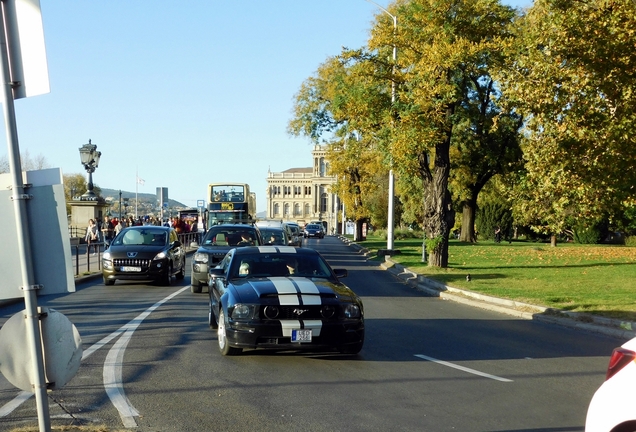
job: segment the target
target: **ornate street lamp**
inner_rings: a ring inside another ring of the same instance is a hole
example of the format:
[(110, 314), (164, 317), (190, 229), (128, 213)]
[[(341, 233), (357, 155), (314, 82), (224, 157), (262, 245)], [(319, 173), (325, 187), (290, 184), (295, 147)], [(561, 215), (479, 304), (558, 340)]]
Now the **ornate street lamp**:
[(88, 178), (87, 191), (78, 199), (86, 201), (94, 201), (98, 200), (98, 196), (94, 193), (93, 188), (92, 174), (98, 166), (101, 153), (96, 150), (98, 146), (91, 144), (90, 138), (88, 143), (79, 148), (81, 161), (89, 176)]

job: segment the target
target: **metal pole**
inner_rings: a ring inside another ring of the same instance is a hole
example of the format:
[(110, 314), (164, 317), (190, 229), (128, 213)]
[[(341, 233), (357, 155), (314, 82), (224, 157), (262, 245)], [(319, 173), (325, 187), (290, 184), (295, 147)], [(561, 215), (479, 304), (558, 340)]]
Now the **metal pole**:
[[(394, 178), (392, 166), (392, 157), (391, 159), (391, 168), (389, 172), (389, 189), (388, 204), (387, 227), (387, 249), (392, 252), (394, 244)], [(397, 47), (394, 40), (392, 57), (393, 63), (392, 73), (391, 106), (393, 110), (396, 99), (396, 89), (395, 72), (397, 60)], [(397, 31), (397, 17), (390, 13), (383, 7), (371, 0), (365, 0), (368, 2), (372, 3), (393, 19), (394, 37), (395, 38)]]
[[(20, 258), (20, 266), (25, 305), (26, 333), (26, 341), (31, 354), (32, 362), (32, 383), (36, 401), (39, 428), (40, 432), (49, 432), (51, 428), (40, 331), (36, 291), (38, 287), (33, 283), (33, 269), (32, 265), (26, 201), (29, 197), (24, 191), (14, 106), (12, 87), (15, 83), (11, 82), (9, 70), (9, 61), (5, 31), (0, 31), (0, 54), (1, 60), (0, 75), (2, 91), (2, 101), (8, 147), (8, 156), (12, 178), (13, 201), (16, 225), (18, 254)], [(1, 1), (3, 23), (7, 23), (7, 8), (11, 6)]]

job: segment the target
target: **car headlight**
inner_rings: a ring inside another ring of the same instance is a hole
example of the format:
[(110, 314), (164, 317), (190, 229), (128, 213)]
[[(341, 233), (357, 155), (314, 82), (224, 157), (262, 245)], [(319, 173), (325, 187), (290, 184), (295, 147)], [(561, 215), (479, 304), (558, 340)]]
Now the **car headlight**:
[(104, 252), (102, 256), (103, 259), (105, 260), (109, 260), (111, 259), (111, 255), (110, 252)]
[(256, 309), (254, 305), (236, 304), (233, 309), (231, 315), (232, 319), (240, 320), (253, 319), (254, 315)]
[(207, 253), (200, 253), (198, 252), (194, 254), (193, 259), (194, 261), (204, 263), (208, 263), (208, 257), (209, 257)]
[(161, 260), (166, 258), (167, 257), (167, 253), (164, 251), (159, 253), (152, 259), (155, 260)]
[(360, 307), (356, 304), (349, 304), (347, 305), (346, 305), (344, 310), (344, 314), (346, 318), (359, 318), (361, 315)]

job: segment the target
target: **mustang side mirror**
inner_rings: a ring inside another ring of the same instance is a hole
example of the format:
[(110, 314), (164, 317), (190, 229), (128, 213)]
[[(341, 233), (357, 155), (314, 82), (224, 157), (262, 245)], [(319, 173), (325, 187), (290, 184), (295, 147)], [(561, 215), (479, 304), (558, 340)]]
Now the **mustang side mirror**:
[(346, 269), (334, 269), (334, 272), (338, 278), (343, 278), (348, 276), (348, 270)]

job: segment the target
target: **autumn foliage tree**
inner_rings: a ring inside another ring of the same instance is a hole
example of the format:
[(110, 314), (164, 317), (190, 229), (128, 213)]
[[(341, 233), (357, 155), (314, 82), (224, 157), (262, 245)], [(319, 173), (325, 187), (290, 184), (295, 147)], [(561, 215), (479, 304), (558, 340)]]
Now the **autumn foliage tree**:
[[(451, 174), (451, 150), (461, 144), (466, 148), (480, 141), (475, 134), (460, 133), (470, 124), (473, 129), (480, 122), (470, 116), (476, 112), (468, 107), (473, 100), (485, 97), (484, 87), (490, 86), (489, 67), (499, 51), (502, 40), (508, 35), (508, 26), (515, 14), (512, 9), (492, 0), (442, 1), (413, 0), (396, 3), (392, 12), (400, 18), (399, 31), (395, 38), (399, 51), (400, 81), (398, 123), (391, 130), (391, 143), (388, 147), (402, 183), (421, 182), (423, 194), (423, 222), (430, 265), (444, 267), (448, 266), (448, 240), (455, 218), (449, 185)], [(377, 25), (373, 31), (369, 47), (389, 45), (394, 38), (388, 25)], [(493, 127), (495, 115), (490, 117), (488, 126), (482, 121), (482, 126)]]
[(516, 36), (507, 46), (510, 63), (500, 70), (498, 78), (510, 103), (527, 118), (523, 143), (524, 169), (520, 171), (513, 191), (515, 213), (538, 232), (556, 234), (575, 224), (590, 225), (601, 219), (624, 213), (626, 208), (633, 207), (636, 181), (636, 140), (634, 133), (636, 117), (636, 3), (631, 0), (537, 0), (515, 27)]

